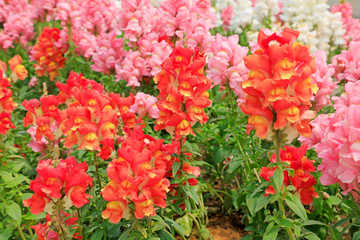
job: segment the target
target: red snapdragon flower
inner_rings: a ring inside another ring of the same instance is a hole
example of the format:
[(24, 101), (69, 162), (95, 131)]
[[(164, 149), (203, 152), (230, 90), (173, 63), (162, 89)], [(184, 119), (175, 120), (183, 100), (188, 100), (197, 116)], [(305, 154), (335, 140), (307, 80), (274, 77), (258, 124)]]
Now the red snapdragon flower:
[(0, 134), (6, 134), (6, 131), (11, 128), (15, 128), (15, 127), (11, 121), (11, 112), (17, 107), (17, 103), (14, 102), (12, 98), (12, 92), (11, 88), (10, 81), (9, 79), (3, 76), (3, 73), (0, 68)]
[(84, 162), (79, 164), (73, 156), (66, 159), (60, 159), (58, 166), (53, 166), (56, 162), (50, 159), (46, 160), (41, 160), (38, 165), (36, 170), (38, 173), (37, 179), (30, 181), (30, 189), (35, 192), (32, 197), (26, 200), (23, 200), (23, 204), (27, 207), (30, 207), (30, 211), (34, 214), (39, 214), (51, 203), (51, 199), (54, 201), (65, 198), (70, 200), (73, 205), (80, 207), (87, 203), (90, 196), (84, 192), (88, 189), (87, 188), (92, 186), (92, 179), (86, 172), (89, 166)]
[[(56, 229), (56, 227), (61, 226), (61, 228), (69, 228), (77, 229), (78, 227), (76, 226), (78, 218), (74, 216), (72, 218), (71, 215), (66, 212), (61, 212), (59, 216), (55, 216), (54, 215), (53, 220), (48, 213), (46, 216), (46, 222), (43, 224), (40, 223), (30, 227), (35, 230), (35, 232), (37, 235), (37, 240), (56, 240), (60, 239), (60, 238), (59, 234), (54, 230), (62, 231), (60, 229)], [(81, 240), (83, 238), (79, 232), (75, 232), (72, 236), (73, 239), (77, 239)], [(58, 218), (60, 217), (61, 219)]]
[[(314, 161), (310, 160), (305, 156), (307, 147), (306, 143), (304, 145), (298, 148), (294, 147), (285, 146), (285, 150), (281, 149), (280, 152), (280, 158), (282, 162), (288, 163), (290, 168), (294, 170), (294, 176), (289, 175), (288, 171), (284, 170), (284, 178), (283, 183), (285, 186), (292, 185), (297, 189), (296, 192), (303, 204), (310, 204), (313, 200), (313, 198), (318, 198), (318, 195), (315, 191), (314, 186), (316, 183), (316, 179), (309, 173), (315, 171), (316, 169), (313, 165)], [(267, 167), (262, 167), (259, 175), (267, 181), (272, 177), (276, 167), (271, 168)], [(265, 197), (269, 194), (275, 194), (275, 189), (270, 185), (265, 191)], [(276, 162), (276, 157), (274, 153), (269, 161)]]

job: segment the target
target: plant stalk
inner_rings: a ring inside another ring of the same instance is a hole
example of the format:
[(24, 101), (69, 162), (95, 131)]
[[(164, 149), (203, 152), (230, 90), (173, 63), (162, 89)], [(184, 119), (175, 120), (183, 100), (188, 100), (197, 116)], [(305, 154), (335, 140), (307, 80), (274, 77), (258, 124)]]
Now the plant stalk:
[[(281, 131), (276, 129), (274, 142), (275, 146), (275, 150), (276, 160), (279, 165), (278, 166), (282, 173), (283, 171), (281, 164), (280, 154), (281, 142)], [(283, 219), (286, 219), (285, 208), (281, 198), (280, 197), (277, 201), (278, 203), (279, 209), (282, 213), (281, 215)], [(285, 229), (288, 235), (290, 240), (296, 240), (295, 236), (291, 228), (289, 227), (285, 227)]]
[(17, 228), (20, 234), (22, 239), (25, 240), (26, 240), (26, 239), (23, 232), (21, 227), (20, 226), (19, 224), (17, 227)]
[(94, 158), (95, 172), (99, 186), (100, 186), (100, 192), (102, 188), (101, 180), (99, 174), (97, 159), (97, 156), (95, 152), (94, 153)]

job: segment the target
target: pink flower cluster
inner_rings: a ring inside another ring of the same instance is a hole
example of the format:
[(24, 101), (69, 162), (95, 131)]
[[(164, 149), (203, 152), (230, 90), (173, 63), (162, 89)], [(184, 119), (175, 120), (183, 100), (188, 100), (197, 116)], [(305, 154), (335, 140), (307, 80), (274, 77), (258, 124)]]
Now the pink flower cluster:
[(0, 49), (7, 49), (14, 46), (13, 45), (14, 42), (19, 42), (25, 47), (28, 42), (33, 39), (34, 35), (34, 31), (33, 24), (35, 17), (36, 19), (35, 8), (26, 0), (10, 1), (0, 0), (0, 24), (3, 24), (3, 30), (0, 29)]
[(146, 116), (148, 116), (151, 118), (157, 119), (158, 118), (160, 113), (158, 108), (156, 104), (157, 102), (157, 98), (151, 95), (143, 93), (144, 92), (138, 92), (136, 95), (135, 99), (135, 103), (131, 106), (130, 107), (129, 111), (132, 112), (136, 113), (142, 118)]
[(335, 73), (335, 69), (333, 65), (331, 64), (328, 65), (326, 61), (326, 52), (322, 50), (318, 50), (314, 55), (315, 59), (315, 63), (317, 71), (312, 75), (311, 76), (313, 83), (317, 85), (319, 89), (315, 96), (315, 109), (317, 112), (321, 110), (325, 105), (331, 104), (330, 97), (330, 95), (336, 85), (336, 83), (332, 81), (332, 77)]
[(339, 97), (333, 97), (335, 104), (335, 113), (319, 115), (316, 119), (311, 122), (313, 127), (312, 132), (312, 136), (308, 139), (302, 139), (302, 141), (308, 144), (310, 148), (314, 146), (319, 158), (322, 158), (322, 163), (317, 168), (323, 173), (319, 181), (324, 185), (329, 185), (337, 183), (341, 186), (345, 193), (351, 192), (359, 200), (360, 196), (355, 192), (360, 190), (360, 113), (360, 82), (348, 82), (345, 86), (345, 92)]
[(117, 6), (115, 0), (87, 0), (89, 1), (75, 0), (70, 1), (64, 0), (57, 0), (56, 9), (52, 9), (57, 13), (55, 17), (54, 15), (55, 20), (61, 20), (61, 25), (65, 27), (70, 23), (72, 32), (79, 31), (87, 31), (95, 35), (102, 33), (109, 32), (117, 29), (118, 27), (119, 17), (118, 19), (119, 10)]
[(341, 54), (337, 55), (332, 58), (332, 63), (335, 67), (335, 76), (339, 81), (344, 80), (351, 82), (359, 81), (360, 77), (360, 64), (359, 66), (360, 58), (360, 41), (356, 42), (357, 41), (352, 41), (349, 45), (349, 49), (347, 50), (343, 50)]
[(178, 0), (165, 1), (163, 5), (168, 4), (167, 6), (171, 5), (176, 12), (175, 21), (179, 24), (175, 32), (176, 36), (181, 39), (177, 40), (176, 46), (179, 46), (192, 48), (199, 47), (200, 51), (206, 51), (207, 48), (209, 48), (214, 39), (209, 30), (214, 27), (216, 16), (211, 10), (211, 5), (210, 1), (206, 0), (199, 0), (193, 1), (191, 5), (190, 5), (189, 1), (184, 0), (176, 1)]
[(247, 47), (243, 47), (238, 44), (239, 39), (238, 35), (234, 35), (229, 37), (224, 37), (218, 33), (215, 40), (212, 44), (208, 52), (208, 55), (213, 56), (209, 58), (208, 64), (207, 77), (213, 81), (215, 85), (221, 85), (225, 84), (227, 79), (230, 86), (238, 97), (240, 101), (244, 100), (244, 94), (241, 87), (242, 82), (247, 79), (247, 75), (249, 71), (245, 66), (243, 58), (247, 56), (249, 50)]
[[(121, 63), (122, 59), (125, 55), (125, 51), (123, 49), (123, 39), (117, 38), (115, 31), (108, 33), (103, 33), (96, 37), (96, 42), (93, 55), (92, 53), (92, 61), (95, 63), (91, 67), (94, 71), (101, 72), (109, 75), (111, 70), (115, 70), (115, 67)], [(85, 41), (85, 45), (87, 45), (87, 41)], [(87, 48), (85, 51), (89, 51)]]
[(352, 17), (353, 13), (353, 9), (351, 4), (349, 2), (345, 2), (335, 5), (334, 4), (331, 8), (331, 12), (336, 13), (336, 12), (340, 12), (342, 14), (342, 18), (343, 26), (346, 31), (346, 33), (343, 37), (345, 41), (349, 44), (350, 40), (356, 41), (360, 41), (360, 19), (354, 18)]
[(215, 15), (211, 10), (211, 5), (209, 0), (198, 0), (191, 3), (187, 0), (168, 0), (163, 2), (159, 8), (155, 8), (149, 0), (134, 1), (126, 0), (121, 3), (122, 8), (120, 12), (120, 29), (124, 31), (124, 38), (128, 40), (130, 49), (125, 55), (121, 63), (116, 64), (116, 68), (117, 80), (126, 80), (129, 86), (139, 86), (143, 76), (149, 77), (153, 77), (161, 71), (161, 63), (169, 56), (173, 49), (174, 45), (170, 40), (174, 41), (176, 46), (186, 46), (190, 48), (200, 47), (201, 50), (206, 50), (214, 40), (209, 31), (214, 25)]

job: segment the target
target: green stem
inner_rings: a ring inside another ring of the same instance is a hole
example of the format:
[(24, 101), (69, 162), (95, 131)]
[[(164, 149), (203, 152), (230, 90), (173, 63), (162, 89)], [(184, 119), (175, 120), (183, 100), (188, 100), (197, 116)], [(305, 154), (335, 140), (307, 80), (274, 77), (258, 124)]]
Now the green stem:
[(20, 234), (22, 239), (25, 240), (26, 240), (26, 239), (23, 232), (21, 227), (20, 226), (19, 224), (17, 227), (17, 228)]
[(101, 192), (102, 187), (101, 180), (99, 174), (98, 166), (97, 161), (97, 156), (95, 151), (94, 154), (94, 158), (95, 172), (97, 179), (100, 189)]
[(32, 230), (30, 224), (27, 225), (28, 229), (29, 232), (31, 237), (35, 236), (34, 235)]
[[(254, 180), (251, 170), (250, 164), (252, 164), (252, 161), (249, 155), (243, 149), (239, 140), (238, 132), (236, 130), (235, 133), (235, 138), (239, 149), (245, 158), (246, 168), (247, 166), (248, 175), (250, 175), (250, 178), (251, 182), (254, 182)], [(231, 108), (231, 113), (232, 119), (236, 118), (235, 125), (237, 125), (237, 116), (234, 117), (233, 111), (236, 109), (236, 105), (235, 108), (233, 102), (234, 102), (232, 89), (231, 88), (229, 84), (227, 84), (226, 87), (230, 98)], [(257, 171), (256, 168), (253, 168), (253, 170), (257, 179), (260, 184), (261, 182), (261, 180)]]
[(201, 228), (199, 223), (195, 217), (190, 213), (187, 213), (194, 221), (196, 225), (198, 232), (198, 239), (201, 240), (203, 239), (201, 233)]
[(85, 232), (84, 229), (84, 225), (83, 227), (80, 213), (80, 209), (78, 208), (77, 207), (77, 211), (79, 223), (81, 227), (82, 237), (83, 235), (84, 240), (86, 240)]
[[(285, 210), (284, 205), (281, 199), (278, 199), (278, 202), (279, 208), (282, 213), (282, 218), (285, 219), (286, 219)], [(294, 233), (293, 233), (291, 228), (289, 227), (285, 227), (285, 229), (288, 235), (290, 240), (296, 240)]]
[[(282, 135), (280, 130), (276, 130), (274, 139), (275, 149), (276, 160), (279, 165), (278, 166), (278, 167), (282, 173), (283, 171), (281, 164), (280, 154), (281, 142), (281, 135)], [(282, 219), (286, 219), (285, 208), (283, 203), (281, 197), (277, 200), (279, 208), (279, 209), (281, 212)], [(288, 235), (290, 240), (296, 240), (295, 236), (291, 228), (289, 227), (285, 227), (285, 229)]]

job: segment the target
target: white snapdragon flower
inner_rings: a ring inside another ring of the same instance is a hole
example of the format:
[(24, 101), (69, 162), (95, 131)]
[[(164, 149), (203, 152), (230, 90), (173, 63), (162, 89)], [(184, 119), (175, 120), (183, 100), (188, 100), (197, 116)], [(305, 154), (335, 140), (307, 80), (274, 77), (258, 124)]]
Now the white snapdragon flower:
[(238, 33), (241, 33), (243, 28), (252, 23), (253, 16), (254, 14), (254, 10), (252, 6), (252, 2), (249, 0), (238, 0), (234, 6), (233, 4), (234, 10), (234, 14), (230, 22), (230, 29), (233, 30)]
[(344, 44), (342, 37), (344, 31), (340, 15), (329, 12), (329, 5), (327, 4), (327, 0), (303, 0), (300, 5), (298, 0), (287, 0), (283, 2), (283, 12), (280, 16), (281, 20), (288, 24), (290, 28), (300, 31), (299, 41), (306, 45), (311, 46), (311, 51), (313, 52), (319, 49), (325, 50), (329, 50), (329, 47), (333, 44), (337, 45)]

